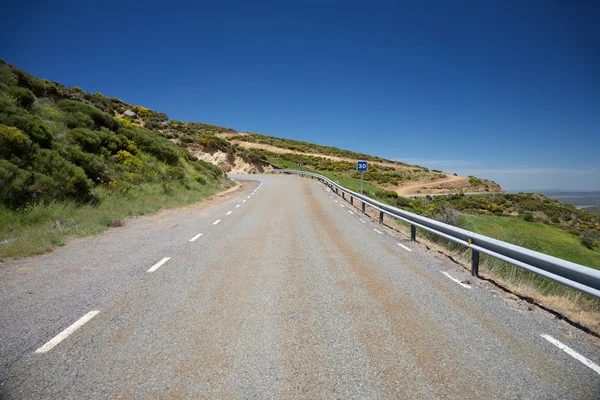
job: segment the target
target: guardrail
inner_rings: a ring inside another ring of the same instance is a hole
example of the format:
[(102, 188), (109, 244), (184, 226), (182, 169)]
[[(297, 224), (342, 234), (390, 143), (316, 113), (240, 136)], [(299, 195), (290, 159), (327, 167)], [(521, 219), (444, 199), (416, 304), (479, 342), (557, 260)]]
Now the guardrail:
[(365, 214), (365, 209), (367, 205), (379, 210), (379, 224), (383, 223), (384, 213), (411, 225), (411, 241), (416, 241), (416, 226), (424, 229), (449, 240), (465, 246), (472, 249), (471, 270), (471, 275), (478, 278), (479, 262), (479, 255), (482, 253), (563, 284), (591, 295), (600, 298), (600, 271), (595, 269), (521, 247), (456, 227), (393, 207), (350, 190), (324, 176), (306, 171), (289, 170), (283, 169), (274, 172), (313, 177), (321, 181), (343, 197), (350, 196), (349, 201), (352, 205), (355, 199), (362, 201), (362, 213)]

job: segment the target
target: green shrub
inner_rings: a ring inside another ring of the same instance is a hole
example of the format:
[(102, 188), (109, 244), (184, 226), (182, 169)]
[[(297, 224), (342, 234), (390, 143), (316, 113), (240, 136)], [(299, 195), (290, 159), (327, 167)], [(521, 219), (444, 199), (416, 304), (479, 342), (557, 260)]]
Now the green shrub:
[(15, 207), (24, 204), (30, 200), (32, 196), (32, 190), (31, 186), (33, 182), (33, 175), (29, 172), (19, 168), (15, 165), (5, 160), (0, 160), (0, 201), (8, 206)]
[(119, 129), (120, 125), (116, 120), (106, 113), (94, 106), (73, 100), (62, 100), (57, 103), (57, 105), (60, 109), (68, 113), (83, 113), (92, 119), (95, 125), (96, 129), (100, 129), (101, 127), (105, 127), (115, 132)]
[(528, 211), (523, 214), (523, 218), (525, 221), (532, 222), (534, 221), (534, 217), (532, 213)]
[(12, 71), (18, 80), (18, 86), (29, 89), (33, 92), (34, 95), (39, 97), (45, 95), (45, 86), (43, 82), (39, 79), (14, 67), (13, 66)]
[(194, 142), (194, 138), (188, 135), (183, 135), (180, 139), (181, 142), (186, 143), (192, 143)]
[(40, 144), (40, 146), (47, 148), (51, 147), (52, 140), (53, 136), (43, 121), (38, 117), (26, 113), (18, 114), (12, 114), (4, 113), (0, 115), (0, 124), (16, 127), (29, 136), (34, 141)]
[(40, 179), (40, 184), (36, 188), (36, 192), (41, 198), (56, 199), (74, 198), (75, 199), (86, 199), (90, 197), (93, 184), (87, 177), (83, 169), (74, 165), (66, 160), (56, 151), (52, 150), (42, 149), (32, 157), (32, 166), (33, 170), (48, 177), (49, 179)]
[(22, 157), (30, 151), (32, 144), (31, 139), (17, 128), (3, 125), (0, 125), (0, 157), (7, 159), (14, 157)]
[(203, 185), (206, 184), (206, 180), (205, 179), (200, 173), (194, 175), (194, 179), (199, 183)]
[(74, 142), (78, 144), (86, 151), (92, 153), (98, 153), (103, 142), (107, 135), (103, 132), (99, 131), (93, 131), (89, 129), (83, 128), (78, 128), (72, 130), (68, 132), (68, 137)]
[(106, 162), (100, 156), (82, 151), (79, 146), (71, 145), (61, 148), (60, 153), (63, 158), (72, 163), (82, 168), (88, 178), (97, 183), (105, 183), (109, 181), (107, 166)]
[(96, 126), (94, 122), (90, 116), (81, 112), (75, 112), (73, 113), (68, 113), (63, 116), (63, 121), (68, 128), (72, 129), (80, 127), (92, 129)]
[(173, 143), (154, 132), (143, 129), (135, 129), (137, 130), (123, 128), (121, 131), (125, 136), (131, 139), (143, 150), (153, 155), (160, 160), (172, 165), (178, 164), (181, 153), (180, 149)]
[(36, 99), (35, 95), (28, 89), (19, 87), (10, 87), (8, 91), (9, 96), (14, 99), (19, 106), (28, 110), (30, 110)]
[(591, 234), (587, 232), (583, 232), (581, 235), (581, 244), (585, 247), (591, 250), (593, 249), (595, 243)]

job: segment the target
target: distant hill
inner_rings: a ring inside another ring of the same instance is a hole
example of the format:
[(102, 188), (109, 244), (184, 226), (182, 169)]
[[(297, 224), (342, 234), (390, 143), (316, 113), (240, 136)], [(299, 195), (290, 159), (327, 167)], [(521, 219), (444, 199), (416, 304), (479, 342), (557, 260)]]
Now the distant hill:
[(600, 206), (595, 206), (591, 207), (586, 207), (582, 209), (587, 212), (600, 215)]
[(564, 203), (582, 207), (595, 206), (600, 206), (600, 191), (563, 191), (553, 190), (551, 191), (542, 191), (542, 193), (552, 198), (559, 200)]

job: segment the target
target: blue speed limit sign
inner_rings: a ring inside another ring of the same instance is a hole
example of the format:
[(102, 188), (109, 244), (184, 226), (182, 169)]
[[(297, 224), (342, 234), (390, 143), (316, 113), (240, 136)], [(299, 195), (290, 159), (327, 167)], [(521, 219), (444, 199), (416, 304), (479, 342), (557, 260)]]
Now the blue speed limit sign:
[(357, 171), (360, 172), (366, 172), (368, 169), (368, 165), (367, 161), (358, 161), (357, 164)]

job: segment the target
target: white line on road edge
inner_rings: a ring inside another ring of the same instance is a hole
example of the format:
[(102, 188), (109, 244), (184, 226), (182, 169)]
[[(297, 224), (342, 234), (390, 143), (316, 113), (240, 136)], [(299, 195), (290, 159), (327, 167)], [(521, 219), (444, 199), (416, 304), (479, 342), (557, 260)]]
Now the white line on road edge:
[(339, 203), (338, 200), (335, 200), (336, 203)]
[(35, 353), (46, 353), (57, 345), (65, 339), (90, 320), (100, 312), (99, 310), (94, 310), (89, 312), (63, 331), (41, 347), (36, 350)]
[(342, 204), (340, 204), (342, 208), (344, 208), (346, 207)]
[(233, 212), (231, 211), (229, 211), (225, 214), (228, 215), (229, 215)]
[(245, 203), (246, 202), (245, 198), (243, 201), (242, 199), (242, 203)]
[(221, 222), (221, 219), (216, 220), (215, 223), (214, 221), (212, 225), (216, 225)]
[(397, 243), (397, 245), (410, 252), (412, 252), (412, 250), (408, 247), (400, 243)]
[(470, 289), (473, 288), (469, 285), (465, 284), (459, 280), (453, 277), (448, 273), (444, 271), (441, 271), (442, 275), (443, 274), (453, 281), (466, 288)]
[(196, 240), (204, 234), (201, 233), (199, 234), (198, 234), (191, 239), (190, 238), (190, 242), (192, 242)]
[(585, 365), (593, 370), (600, 375), (600, 366), (596, 364), (592, 361), (581, 354), (562, 343), (551, 336), (546, 334), (539, 335), (557, 347), (565, 352)]
[(348, 211), (349, 213), (353, 215), (355, 213), (349, 210)]
[(153, 272), (155, 271), (170, 259), (170, 257), (166, 257), (164, 258), (150, 268), (147, 272)]
[(384, 233), (374, 228), (372, 229), (379, 234), (383, 234)]
[(240, 204), (238, 204), (237, 203), (236, 208), (240, 207)]
[(361, 219), (360, 218), (360, 222), (365, 223), (366, 223), (366, 221)]

